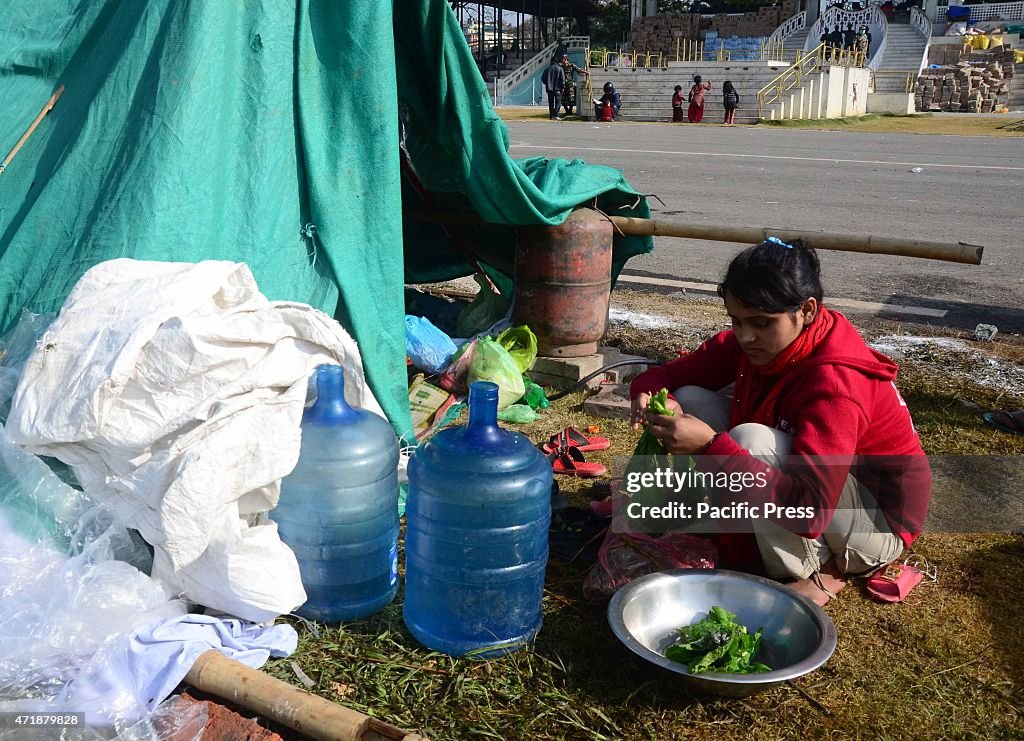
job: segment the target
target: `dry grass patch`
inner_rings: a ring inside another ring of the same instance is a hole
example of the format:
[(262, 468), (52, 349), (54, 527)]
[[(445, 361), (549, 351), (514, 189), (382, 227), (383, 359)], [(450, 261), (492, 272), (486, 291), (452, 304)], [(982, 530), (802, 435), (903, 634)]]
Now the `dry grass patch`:
[(997, 114), (991, 116), (961, 115), (937, 116), (927, 113), (905, 115), (883, 114), (868, 114), (864, 116), (833, 119), (783, 121), (762, 121), (760, 125), (790, 128), (851, 131), (869, 133), (899, 133), (960, 136), (1024, 137), (1024, 132), (1011, 126), (1020, 120), (1019, 113)]

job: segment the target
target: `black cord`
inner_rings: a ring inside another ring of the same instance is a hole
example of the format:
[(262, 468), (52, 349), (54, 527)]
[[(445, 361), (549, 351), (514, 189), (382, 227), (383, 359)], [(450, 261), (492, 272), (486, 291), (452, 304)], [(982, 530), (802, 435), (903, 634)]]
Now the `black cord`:
[(620, 360), (599, 369), (586, 376), (568, 388), (563, 390), (552, 396), (547, 397), (549, 401), (555, 401), (573, 392), (588, 382), (595, 377), (613, 368), (628, 365), (660, 365), (662, 361), (658, 361), (643, 359), (637, 359), (635, 360)]

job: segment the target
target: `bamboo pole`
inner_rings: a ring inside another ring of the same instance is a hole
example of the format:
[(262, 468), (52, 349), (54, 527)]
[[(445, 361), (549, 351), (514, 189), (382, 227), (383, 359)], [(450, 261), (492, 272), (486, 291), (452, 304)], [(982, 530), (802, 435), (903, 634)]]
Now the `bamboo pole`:
[(187, 683), (204, 692), (215, 695), (295, 730), (317, 741), (427, 741), (422, 737), (307, 692), (229, 658), (215, 650), (208, 650), (199, 656), (184, 679)]
[(9, 164), (20, 149), (32, 134), (42, 120), (53, 108), (65, 90), (65, 85), (62, 83), (45, 104), (37, 116), (22, 136), (0, 164), (0, 175), (4, 172)]
[(644, 236), (665, 236), (750, 244), (760, 243), (772, 235), (785, 241), (800, 239), (817, 250), (832, 250), (913, 257), (933, 259), (977, 265), (981, 262), (984, 247), (961, 242), (955, 244), (915, 240), (882, 238), (868, 235), (848, 235), (832, 233), (785, 229), (773, 229), (758, 227), (737, 227), (694, 225), (680, 222), (613, 216), (609, 220), (625, 234)]
[[(977, 265), (981, 263), (984, 247), (961, 242), (951, 243), (885, 238), (872, 236), (761, 227), (731, 227), (685, 223), (676, 221), (610, 216), (610, 220), (621, 233), (633, 236), (663, 236), (744, 244), (758, 244), (771, 235), (786, 241), (799, 238), (815, 249), (866, 253), (931, 259)], [(486, 224), (474, 213), (439, 213), (421, 210), (412, 210), (404, 212), (403, 217), (409, 221), (450, 224), (481, 225)]]

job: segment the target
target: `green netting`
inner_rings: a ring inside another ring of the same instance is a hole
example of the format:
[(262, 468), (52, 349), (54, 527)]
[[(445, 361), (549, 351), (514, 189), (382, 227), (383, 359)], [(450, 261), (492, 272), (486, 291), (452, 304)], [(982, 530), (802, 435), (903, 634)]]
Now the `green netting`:
[[(594, 203), (604, 211), (648, 216), (647, 205), (612, 168), (536, 158), (516, 163), (508, 156), (508, 132), (494, 111), (449, 4), (440, 0), (396, 0), (392, 3), (325, 0), (226, 2), (167, 0), (7, 0), (0, 25), (0, 153), (11, 149), (59, 84), (67, 85), (62, 98), (0, 177), (0, 332), (15, 323), (22, 309), (54, 312), (86, 269), (111, 257), (189, 261), (220, 259), (246, 262), (269, 299), (303, 301), (337, 317), (359, 342), (372, 388), (398, 431), (409, 433), (402, 283), (468, 274), (469, 264), (437, 226), (402, 226), (401, 208), (422, 203), (401, 178), (402, 150), (435, 206), (471, 208), (490, 224), (558, 224), (579, 204)], [(512, 256), (514, 230), (491, 227), (465, 230), (469, 243), (485, 238), (491, 250)], [(616, 271), (629, 256), (651, 249), (650, 239), (616, 240)]]

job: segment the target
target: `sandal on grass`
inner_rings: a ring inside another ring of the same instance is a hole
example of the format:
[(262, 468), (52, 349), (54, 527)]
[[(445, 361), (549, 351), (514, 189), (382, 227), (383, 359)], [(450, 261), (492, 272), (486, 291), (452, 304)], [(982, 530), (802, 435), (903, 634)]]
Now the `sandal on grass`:
[(984, 422), (995, 429), (1008, 433), (1024, 435), (1024, 408), (1013, 410), (1000, 410), (991, 412), (987, 412), (982, 415)]
[(558, 433), (552, 435), (542, 448), (545, 452), (550, 454), (561, 448), (575, 447), (584, 452), (603, 450), (610, 447), (609, 439), (599, 436), (588, 436), (576, 428), (570, 426)]
[(607, 472), (607, 468), (599, 463), (587, 462), (582, 452), (576, 447), (570, 447), (559, 449), (549, 453), (548, 457), (552, 464), (553, 473), (587, 478), (594, 478), (602, 476)]
[(876, 571), (866, 582), (866, 588), (870, 596), (878, 601), (895, 603), (903, 601), (914, 587), (918, 585), (926, 577), (933, 581), (937, 580), (937, 571), (935, 567), (928, 564), (927, 560), (919, 556), (911, 555), (901, 564), (891, 563)]

